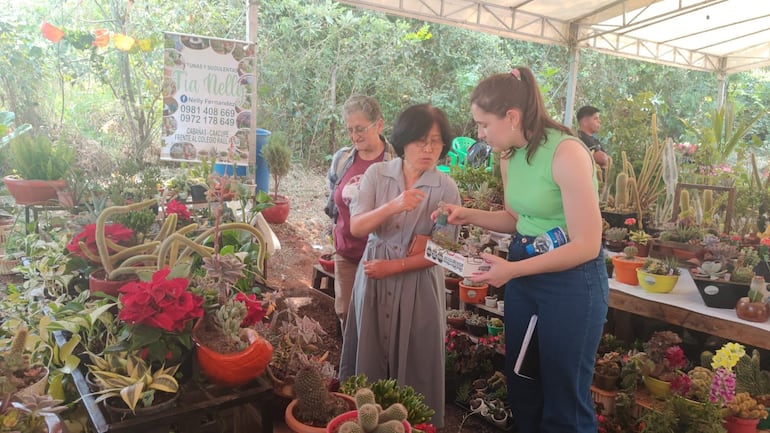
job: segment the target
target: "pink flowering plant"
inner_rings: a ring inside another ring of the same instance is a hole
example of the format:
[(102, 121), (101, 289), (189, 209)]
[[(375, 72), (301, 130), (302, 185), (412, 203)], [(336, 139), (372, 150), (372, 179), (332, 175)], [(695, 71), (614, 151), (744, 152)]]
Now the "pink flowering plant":
[(119, 309), (118, 317), (125, 325), (119, 337), (121, 347), (112, 349), (118, 350), (123, 349), (139, 351), (142, 357), (152, 362), (177, 361), (192, 350), (192, 329), (194, 320), (203, 316), (203, 299), (188, 290), (189, 280), (185, 278), (169, 278), (170, 270), (166, 268), (154, 272), (150, 281), (130, 282), (120, 288)]
[(637, 245), (646, 245), (652, 238), (652, 236), (646, 233), (643, 228), (641, 224), (638, 225), (638, 230), (633, 230), (633, 226), (637, 225), (637, 218), (627, 218), (623, 223), (629, 228), (629, 237), (630, 241)]
[(711, 362), (711, 366), (714, 371), (709, 398), (710, 402), (723, 406), (732, 401), (735, 396), (736, 373), (733, 370), (740, 358), (746, 354), (744, 345), (731, 342), (722, 346), (715, 354)]

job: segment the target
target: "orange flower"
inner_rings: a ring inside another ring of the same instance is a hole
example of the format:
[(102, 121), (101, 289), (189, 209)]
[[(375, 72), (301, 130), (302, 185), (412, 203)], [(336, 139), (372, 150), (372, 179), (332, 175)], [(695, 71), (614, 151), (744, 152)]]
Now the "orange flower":
[(109, 42), (109, 31), (105, 29), (96, 29), (92, 32), (95, 38), (95, 39), (92, 43), (94, 46), (102, 48), (107, 46)]
[(63, 38), (65, 34), (62, 30), (51, 24), (45, 21), (43, 21), (41, 25), (41, 32), (43, 36), (47, 39), (52, 42), (57, 43)]

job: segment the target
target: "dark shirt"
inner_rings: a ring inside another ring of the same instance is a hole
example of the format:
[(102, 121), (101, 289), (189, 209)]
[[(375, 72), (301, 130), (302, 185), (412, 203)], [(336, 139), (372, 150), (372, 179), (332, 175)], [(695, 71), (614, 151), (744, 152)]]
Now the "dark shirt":
[(591, 151), (604, 151), (600, 142), (595, 136), (587, 134), (580, 129), (578, 132), (579, 137), (586, 145)]

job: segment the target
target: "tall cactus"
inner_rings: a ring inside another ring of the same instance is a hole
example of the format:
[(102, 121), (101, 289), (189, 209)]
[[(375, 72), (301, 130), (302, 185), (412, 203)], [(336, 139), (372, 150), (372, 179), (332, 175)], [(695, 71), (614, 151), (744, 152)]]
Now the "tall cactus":
[(629, 203), (628, 202), (628, 176), (625, 172), (620, 172), (616, 177), (615, 200), (615, 206), (619, 211), (627, 208)]

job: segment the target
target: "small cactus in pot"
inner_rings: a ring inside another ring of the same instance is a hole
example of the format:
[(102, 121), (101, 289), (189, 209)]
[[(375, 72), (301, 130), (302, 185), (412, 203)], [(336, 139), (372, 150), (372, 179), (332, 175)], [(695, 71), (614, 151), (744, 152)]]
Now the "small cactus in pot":
[(375, 397), (372, 391), (367, 388), (362, 388), (357, 391), (355, 395), (357, 410), (357, 420), (347, 421), (340, 426), (339, 433), (403, 433), (407, 430), (405, 426), (409, 424), (406, 421), (408, 414), (406, 407), (400, 403), (395, 403), (384, 409), (375, 403)]

